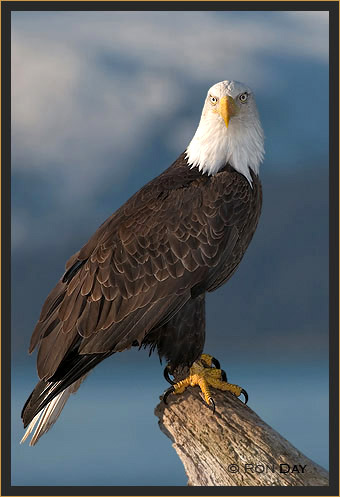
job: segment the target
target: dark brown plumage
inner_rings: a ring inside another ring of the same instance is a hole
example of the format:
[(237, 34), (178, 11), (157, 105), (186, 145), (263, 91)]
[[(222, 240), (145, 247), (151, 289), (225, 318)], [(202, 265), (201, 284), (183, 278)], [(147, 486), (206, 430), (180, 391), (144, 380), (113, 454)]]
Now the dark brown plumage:
[(253, 186), (229, 165), (213, 176), (202, 175), (197, 168), (189, 168), (184, 153), (171, 167), (141, 189), (100, 226), (84, 247), (68, 260), (66, 272), (47, 298), (31, 339), (30, 352), (38, 346), (37, 367), (40, 381), (25, 405), (22, 414), (24, 425), (28, 424), (39, 411), (68, 386), (79, 380), (97, 364), (108, 356), (137, 344), (157, 348), (161, 357), (165, 357), (172, 367), (192, 364), (202, 352), (204, 343), (204, 294), (217, 288), (227, 280), (238, 266), (255, 231), (260, 214), (262, 198), (259, 178), (253, 174)]

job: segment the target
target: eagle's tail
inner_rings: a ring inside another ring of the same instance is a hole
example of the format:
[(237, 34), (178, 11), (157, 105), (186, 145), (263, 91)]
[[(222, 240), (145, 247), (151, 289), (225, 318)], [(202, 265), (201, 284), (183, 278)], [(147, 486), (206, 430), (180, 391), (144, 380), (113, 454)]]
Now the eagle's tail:
[(29, 425), (20, 443), (23, 443), (35, 429), (29, 444), (31, 446), (35, 445), (41, 436), (47, 432), (57, 420), (62, 410), (71, 394), (76, 392), (80, 385), (87, 375), (85, 375), (59, 393), (35, 415), (31, 413), (36, 412), (36, 403), (38, 399), (42, 404), (41, 399), (46, 397), (51, 394), (51, 390), (55, 390), (59, 382), (51, 382), (42, 380), (38, 383), (28, 399), (22, 411), (22, 416), (25, 426)]

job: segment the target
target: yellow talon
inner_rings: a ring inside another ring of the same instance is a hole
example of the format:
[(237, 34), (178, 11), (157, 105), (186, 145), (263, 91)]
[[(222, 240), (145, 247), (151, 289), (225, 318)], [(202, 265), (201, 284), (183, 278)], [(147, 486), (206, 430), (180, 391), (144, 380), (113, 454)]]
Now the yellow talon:
[(187, 386), (189, 386), (191, 383), (191, 379), (189, 375), (188, 377), (181, 381), (173, 385), (174, 391), (175, 389), (174, 393), (179, 394), (184, 392)]
[(214, 404), (209, 386), (211, 386), (222, 391), (229, 391), (238, 397), (243, 393), (245, 397), (245, 403), (247, 403), (248, 397), (246, 391), (237, 385), (222, 380), (222, 370), (218, 367), (213, 367), (213, 365), (219, 365), (218, 361), (208, 354), (202, 354), (201, 356), (192, 366), (188, 377), (176, 383), (165, 393), (164, 398), (165, 403), (168, 395), (172, 392), (176, 394), (182, 394), (188, 386), (199, 386), (204, 396), (205, 402), (214, 406)]

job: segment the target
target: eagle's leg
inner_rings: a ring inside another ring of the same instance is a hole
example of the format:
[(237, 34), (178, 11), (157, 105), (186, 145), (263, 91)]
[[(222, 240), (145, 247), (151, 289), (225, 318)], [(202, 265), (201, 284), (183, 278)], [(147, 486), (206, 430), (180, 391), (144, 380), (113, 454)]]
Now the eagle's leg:
[(188, 386), (199, 386), (204, 396), (204, 398), (207, 404), (212, 406), (213, 410), (215, 410), (215, 405), (210, 390), (210, 386), (224, 391), (229, 391), (238, 397), (243, 394), (245, 398), (245, 404), (248, 400), (248, 396), (246, 391), (237, 385), (229, 383), (228, 384), (225, 372), (220, 369), (218, 361), (208, 354), (202, 354), (198, 360), (194, 362), (190, 370), (188, 377), (183, 380), (176, 383), (174, 383), (170, 380), (166, 367), (165, 374), (166, 379), (173, 385), (164, 393), (163, 399), (166, 404), (167, 397), (172, 393), (178, 394), (183, 393)]

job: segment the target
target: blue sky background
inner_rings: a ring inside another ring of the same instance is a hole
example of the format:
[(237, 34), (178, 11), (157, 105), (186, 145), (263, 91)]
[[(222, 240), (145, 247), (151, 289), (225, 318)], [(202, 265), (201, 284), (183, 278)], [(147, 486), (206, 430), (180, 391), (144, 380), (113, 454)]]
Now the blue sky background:
[(263, 212), (258, 230), (239, 269), (226, 286), (208, 296), (206, 351), (218, 357), (230, 379), (248, 389), (250, 407), (308, 456), (327, 468), (328, 458), (328, 14), (319, 12), (17, 12), (12, 14), (12, 474), (12, 485), (186, 485), (186, 475), (170, 441), (160, 432), (153, 410), (166, 386), (157, 357), (148, 358), (146, 352), (131, 351), (117, 355), (98, 366), (68, 403), (57, 424), (34, 448), (18, 444), (23, 433), (19, 410), (36, 382), (35, 358), (27, 355), (29, 339), (45, 297), (62, 274), (66, 259), (83, 245), (100, 223), (147, 181), (162, 171), (186, 148), (197, 126), (207, 89), (218, 80), (231, 79), (241, 80), (254, 89), (266, 137), (266, 157), (261, 169), (264, 194)]

